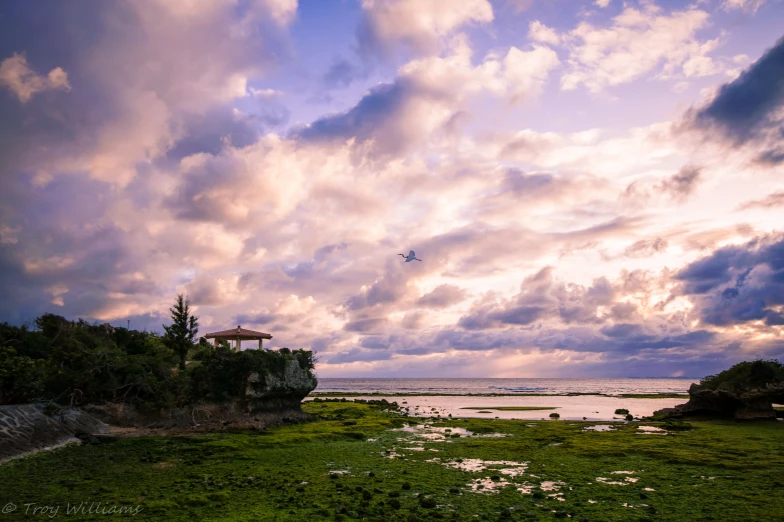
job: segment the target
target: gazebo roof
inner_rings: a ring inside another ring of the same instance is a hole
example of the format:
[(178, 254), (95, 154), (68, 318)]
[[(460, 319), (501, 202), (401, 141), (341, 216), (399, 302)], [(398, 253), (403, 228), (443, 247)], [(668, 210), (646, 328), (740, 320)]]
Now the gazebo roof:
[(271, 335), (266, 333), (245, 329), (238, 325), (236, 329), (225, 330), (206, 334), (204, 337), (208, 339), (220, 339), (222, 338), (236, 340), (234, 339), (249, 340), (272, 339)]

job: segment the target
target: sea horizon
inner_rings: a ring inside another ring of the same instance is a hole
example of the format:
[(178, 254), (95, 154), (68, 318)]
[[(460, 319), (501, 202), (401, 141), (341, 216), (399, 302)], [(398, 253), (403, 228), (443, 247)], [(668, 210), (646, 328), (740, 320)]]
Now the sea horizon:
[(332, 377), (320, 378), (314, 393), (344, 393), (393, 394), (397, 393), (448, 394), (528, 394), (532, 393), (553, 394), (576, 393), (592, 393), (614, 395), (640, 393), (638, 394), (686, 393), (691, 385), (700, 379), (684, 377), (674, 377), (586, 378), (470, 378), (459, 377), (432, 378), (416, 377), (411, 378), (397, 377), (340, 378)]

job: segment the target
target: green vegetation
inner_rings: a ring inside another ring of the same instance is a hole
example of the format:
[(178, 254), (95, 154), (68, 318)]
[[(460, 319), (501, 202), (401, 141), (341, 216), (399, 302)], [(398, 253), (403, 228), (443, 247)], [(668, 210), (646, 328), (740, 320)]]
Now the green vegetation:
[(485, 410), (508, 411), (532, 411), (545, 410), (560, 409), (557, 407), (550, 407), (528, 406), (501, 406), (497, 407), (464, 407), (459, 409), (472, 410)]
[(164, 341), (169, 348), (179, 357), (179, 366), (180, 370), (185, 370), (187, 354), (194, 348), (194, 340), (198, 332), (198, 318), (190, 315), (189, 302), (182, 294), (178, 294), (176, 305), (170, 309), (172, 324), (169, 326), (163, 325), (165, 332)]
[(735, 393), (739, 393), (751, 389), (762, 388), (769, 384), (784, 382), (784, 365), (775, 360), (757, 360), (741, 362), (716, 375), (708, 376), (701, 380), (699, 386), (704, 389), (713, 390), (723, 390)]
[[(242, 398), (249, 376), (254, 372), (282, 376), (288, 360), (296, 360), (302, 369), (312, 372), (314, 365), (312, 352), (305, 350), (248, 350), (236, 353), (223, 343), (214, 348), (202, 338), (196, 346), (189, 341), (189, 332), (185, 337), (192, 355), (198, 362), (181, 369), (182, 353), (177, 341), (153, 333), (89, 324), (83, 320), (71, 321), (53, 314), (46, 314), (35, 320), (35, 328), (12, 326), (6, 323), (0, 324), (0, 404), (17, 404), (43, 401), (66, 405), (102, 404), (107, 402), (128, 403), (144, 411), (155, 411), (202, 401), (219, 402)], [(181, 321), (194, 329), (197, 323), (185, 313)]]
[[(184, 437), (139, 437), (63, 448), (26, 457), (0, 466), (0, 501), (20, 506), (13, 520), (39, 520), (41, 516), (23, 515), (24, 504), (61, 505), (88, 502), (142, 508), (136, 516), (112, 516), (111, 520), (227, 520), (246, 521), (359, 520), (491, 520), (546, 521), (558, 519), (581, 521), (771, 521), (781, 519), (777, 500), (784, 492), (784, 422), (737, 423), (730, 421), (694, 421), (689, 430), (671, 431), (665, 436), (637, 434), (637, 423), (615, 424), (611, 432), (585, 431), (593, 423), (478, 419), (427, 420), (427, 424), (447, 435), (443, 440), (417, 439), (438, 452), (408, 450), (417, 434), (389, 430), (402, 426), (404, 419), (383, 413), (384, 405), (321, 400), (302, 404), (318, 421), (283, 426), (264, 433), (232, 432)], [(518, 462), (523, 473), (517, 477), (503, 472), (509, 463), (466, 472), (470, 460)], [(448, 434), (460, 428), (473, 432), (454, 439)], [(470, 490), (476, 479), (486, 479), (481, 489)], [(526, 495), (516, 488), (531, 488)], [(501, 432), (507, 437), (490, 437)]]

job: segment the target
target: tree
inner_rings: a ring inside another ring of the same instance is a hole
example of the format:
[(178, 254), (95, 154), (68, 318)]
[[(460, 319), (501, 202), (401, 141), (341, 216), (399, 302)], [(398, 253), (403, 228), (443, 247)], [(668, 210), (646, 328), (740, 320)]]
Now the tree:
[(181, 294), (177, 294), (177, 303), (170, 310), (173, 323), (171, 326), (162, 325), (165, 331), (165, 339), (167, 346), (173, 350), (179, 357), (179, 369), (185, 370), (185, 363), (188, 352), (194, 345), (194, 340), (198, 332), (198, 318), (189, 314), (189, 300)]

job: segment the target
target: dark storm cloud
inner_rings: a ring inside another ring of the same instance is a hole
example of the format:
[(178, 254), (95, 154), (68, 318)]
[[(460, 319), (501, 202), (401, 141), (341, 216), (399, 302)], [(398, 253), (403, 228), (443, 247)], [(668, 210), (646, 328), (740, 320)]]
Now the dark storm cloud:
[(701, 319), (709, 325), (724, 326), (762, 320), (769, 326), (781, 324), (783, 319), (781, 313), (775, 309), (784, 305), (784, 238), (780, 234), (761, 238), (757, 238), (743, 245), (722, 248), (707, 257), (694, 262), (675, 275), (675, 279), (682, 282), (677, 292), (681, 295), (694, 296), (697, 304), (695, 308)]
[[(762, 137), (769, 131), (777, 133), (780, 144), (784, 130), (783, 122), (776, 119), (776, 114), (784, 105), (784, 38), (782, 38), (757, 61), (753, 64), (735, 80), (721, 87), (717, 95), (708, 105), (690, 114), (694, 125), (705, 130), (715, 129), (735, 145), (739, 146)], [(783, 151), (779, 148), (761, 153), (760, 160), (777, 164), (784, 160)]]
[(454, 285), (442, 284), (418, 299), (417, 304), (423, 307), (439, 309), (440, 308), (445, 308), (463, 301), (466, 297), (466, 291)]

